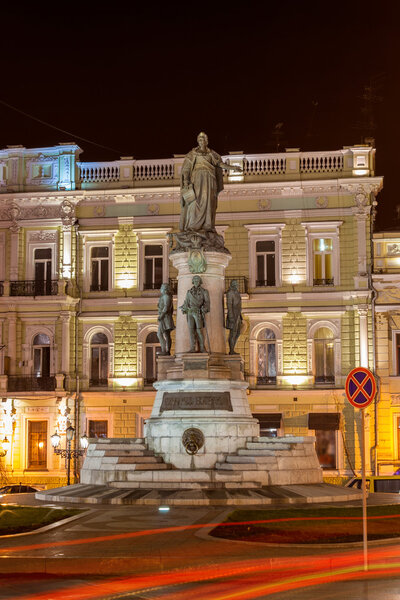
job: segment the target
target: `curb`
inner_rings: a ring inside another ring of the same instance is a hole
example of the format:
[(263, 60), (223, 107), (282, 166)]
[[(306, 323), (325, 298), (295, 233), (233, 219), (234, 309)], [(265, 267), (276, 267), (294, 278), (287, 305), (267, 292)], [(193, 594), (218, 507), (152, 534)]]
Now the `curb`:
[[(25, 532), (13, 534), (0, 535), (0, 540), (10, 538), (14, 538), (23, 536), (27, 536), (41, 533), (46, 532), (60, 526), (67, 524), (91, 513), (96, 511), (86, 508), (82, 508), (82, 514), (74, 515), (47, 525), (40, 528)], [(0, 549), (1, 552), (1, 546)]]

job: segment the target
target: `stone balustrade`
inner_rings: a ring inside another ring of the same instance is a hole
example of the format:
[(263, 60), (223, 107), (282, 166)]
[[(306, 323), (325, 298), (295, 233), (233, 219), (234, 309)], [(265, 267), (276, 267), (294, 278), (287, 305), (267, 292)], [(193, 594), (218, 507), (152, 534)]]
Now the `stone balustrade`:
[[(290, 179), (324, 177), (322, 178), (350, 177), (360, 175), (373, 175), (370, 162), (366, 161), (367, 168), (361, 173), (356, 172), (359, 162), (356, 158), (357, 146), (336, 151), (316, 152), (301, 152), (297, 149), (290, 149), (283, 153), (257, 154), (231, 153), (222, 157), (224, 161), (241, 166), (242, 172), (230, 172), (225, 174), (226, 182), (242, 182)], [(122, 159), (118, 161), (91, 163), (78, 163), (81, 187), (89, 189), (97, 185), (106, 183), (113, 184), (117, 187), (128, 184), (132, 187), (146, 185), (146, 181), (152, 185), (179, 184), (180, 173), (184, 158), (179, 156), (171, 159), (131, 160)], [(365, 151), (361, 156), (365, 159)]]
[[(80, 148), (74, 145), (61, 144), (55, 147), (28, 149), (21, 146), (11, 147), (0, 151), (0, 193), (45, 189), (63, 190), (113, 188), (123, 188), (179, 185), (180, 176), (184, 155), (179, 155), (163, 159), (137, 160), (130, 156), (113, 161), (95, 162), (79, 162)], [(297, 148), (288, 148), (285, 152), (265, 154), (248, 154), (241, 152), (231, 152), (223, 157), (224, 161), (239, 166), (241, 171), (230, 171), (224, 174), (227, 183), (236, 183), (295, 180), (302, 179), (373, 176), (374, 172), (375, 149), (367, 145), (359, 145), (332, 151), (302, 152)]]

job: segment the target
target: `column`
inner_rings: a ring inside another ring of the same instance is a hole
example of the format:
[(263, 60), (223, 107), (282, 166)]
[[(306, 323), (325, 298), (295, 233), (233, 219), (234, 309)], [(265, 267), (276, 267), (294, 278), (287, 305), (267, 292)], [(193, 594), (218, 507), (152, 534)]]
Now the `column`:
[(359, 322), (359, 334), (360, 356), (360, 366), (367, 368), (369, 363), (368, 358), (368, 324), (367, 320), (368, 312), (368, 306), (358, 306)]
[(69, 312), (61, 312), (60, 317), (62, 324), (62, 351), (61, 366), (61, 370), (65, 375), (69, 375), (70, 365), (70, 324), (71, 316)]
[(72, 238), (71, 227), (69, 227), (63, 230), (63, 263), (62, 276), (66, 279), (70, 279), (72, 275), (72, 267), (71, 263), (72, 249)]
[(15, 313), (8, 313), (7, 322), (8, 320), (8, 344), (7, 355), (9, 358), (9, 374), (11, 375), (16, 373), (16, 330), (17, 318)]
[(18, 239), (19, 239), (18, 235), (18, 231), (14, 232), (11, 232), (11, 247), (10, 270), (10, 281), (18, 281)]
[(365, 276), (367, 271), (367, 257), (366, 234), (366, 221), (367, 217), (366, 213), (356, 213), (357, 227), (358, 251), (358, 275)]

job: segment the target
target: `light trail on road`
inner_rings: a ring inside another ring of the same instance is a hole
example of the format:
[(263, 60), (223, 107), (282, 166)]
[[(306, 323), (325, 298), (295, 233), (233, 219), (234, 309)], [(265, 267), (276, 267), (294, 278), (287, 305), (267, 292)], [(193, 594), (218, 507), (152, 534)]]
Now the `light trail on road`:
[[(152, 597), (164, 600), (186, 600), (189, 593), (191, 600), (251, 600), (281, 592), (334, 582), (361, 579), (379, 578), (400, 575), (400, 545), (371, 549), (369, 555), (369, 571), (363, 571), (363, 550), (341, 553), (331, 553), (321, 557), (314, 556), (272, 558), (231, 562), (206, 567), (175, 569), (161, 574), (156, 572), (140, 576), (121, 577), (95, 581), (74, 587), (64, 587), (51, 591), (51, 600), (78, 600), (111, 599), (125, 593), (143, 593), (152, 591)], [(19, 600), (49, 600), (49, 591), (23, 596), (19, 596)], [(179, 590), (168, 591), (179, 586), (186, 588)]]
[[(325, 521), (344, 520), (354, 521), (356, 520), (361, 521), (363, 516), (341, 516), (333, 517), (296, 517), (272, 519), (231, 522), (196, 524), (169, 527), (102, 536), (75, 539), (55, 542), (39, 543), (27, 545), (5, 547), (0, 549), (1, 554), (57, 547), (78, 545), (120, 540), (155, 535), (180, 532), (197, 529), (224, 527), (233, 527), (247, 525), (270, 524), (286, 522)], [(378, 520), (400, 518), (400, 513), (393, 515), (368, 516), (368, 521), (373, 520)]]

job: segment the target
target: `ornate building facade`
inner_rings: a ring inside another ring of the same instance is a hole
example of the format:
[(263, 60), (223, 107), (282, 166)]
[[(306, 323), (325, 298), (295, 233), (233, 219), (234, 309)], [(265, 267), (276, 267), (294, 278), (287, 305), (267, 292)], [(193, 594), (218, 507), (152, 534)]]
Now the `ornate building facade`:
[[(11, 443), (3, 462), (9, 479), (51, 486), (64, 482), (65, 464), (53, 452), (49, 439), (57, 428), (64, 441), (67, 424), (72, 423), (78, 436), (140, 437), (155, 396), (152, 385), (157, 373), (157, 302), (161, 283), (169, 281), (174, 289), (176, 274), (168, 261), (169, 233), (178, 228), (180, 208), (179, 178), (184, 157), (143, 161), (125, 157), (118, 161), (90, 163), (80, 161), (80, 148), (70, 143), (47, 148), (8, 147), (0, 152), (0, 387), (2, 402), (0, 437)], [(359, 467), (360, 417), (345, 400), (344, 383), (349, 370), (359, 365), (374, 369), (374, 298), (371, 274), (371, 214), (383, 180), (374, 174), (375, 150), (369, 146), (355, 146), (327, 152), (301, 152), (294, 148), (280, 154), (258, 154), (230, 153), (224, 160), (241, 166), (244, 173), (230, 172), (219, 197), (217, 227), (233, 257), (227, 270), (226, 287), (237, 278), (242, 296), (244, 322), (237, 348), (245, 360), (250, 407), (259, 420), (263, 435), (306, 434), (316, 435), (317, 452), (327, 477), (344, 477)], [(371, 404), (366, 434), (368, 448), (376, 446), (375, 408)], [(370, 451), (367, 468), (376, 469), (377, 453)]]

